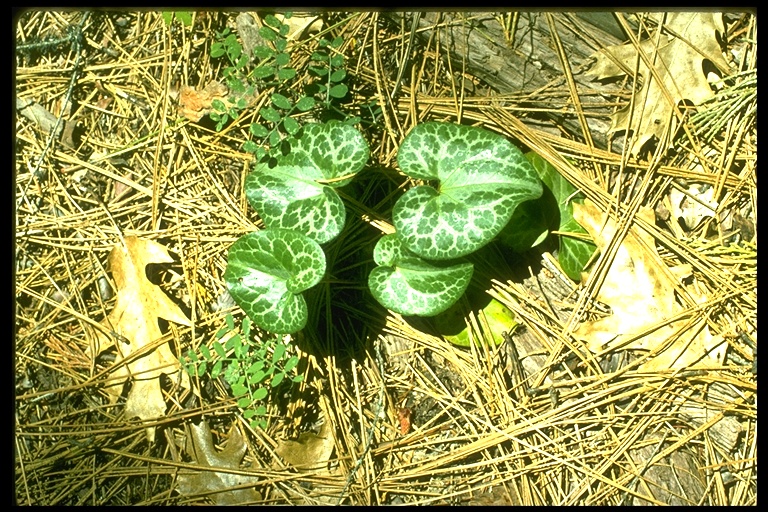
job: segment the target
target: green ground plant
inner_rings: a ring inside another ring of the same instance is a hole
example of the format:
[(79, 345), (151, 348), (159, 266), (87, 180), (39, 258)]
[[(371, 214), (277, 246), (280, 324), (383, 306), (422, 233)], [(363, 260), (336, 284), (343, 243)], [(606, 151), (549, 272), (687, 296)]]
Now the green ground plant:
[[(386, 308), (404, 315), (434, 316), (450, 308), (465, 293), (473, 274), (473, 264), (462, 259), (488, 244), (506, 227), (520, 205), (543, 196), (542, 178), (560, 188), (562, 184), (536, 170), (529, 159), (505, 138), (481, 128), (430, 121), (414, 128), (400, 146), (397, 158), (401, 170), (410, 178), (424, 183), (409, 188), (395, 203), (392, 213), (396, 233), (381, 237), (372, 251), (376, 266), (370, 273), (367, 285), (373, 297)], [(302, 293), (322, 281), (328, 265), (322, 248), (340, 233), (346, 221), (345, 205), (335, 189), (347, 185), (366, 164), (370, 152), (362, 133), (347, 124), (332, 121), (308, 125), (290, 141), (291, 151), (277, 159), (276, 164), (258, 163), (245, 181), (246, 197), (265, 223), (266, 229), (243, 236), (231, 247), (224, 279), (234, 300), (257, 325), (268, 331), (291, 335), (305, 327), (309, 313)], [(562, 251), (583, 264), (589, 252)], [(529, 228), (521, 217), (511, 229), (523, 231)], [(566, 202), (561, 190), (557, 188), (557, 197)]]
[(499, 242), (517, 252), (523, 252), (542, 243), (552, 232), (563, 233), (558, 238), (558, 261), (563, 271), (576, 282), (580, 281), (582, 271), (596, 249), (595, 244), (585, 238), (586, 230), (574, 220), (572, 203), (583, 201), (583, 195), (560, 174), (550, 163), (534, 152), (528, 152), (525, 156), (536, 171), (544, 186), (544, 193), (537, 199), (523, 203), (514, 213), (511, 220), (499, 235)]
[[(343, 112), (334, 104), (346, 97), (349, 91), (349, 87), (345, 82), (347, 78), (347, 73), (343, 55), (338, 51), (345, 40), (341, 37), (336, 37), (332, 41), (322, 38), (318, 41), (318, 49), (310, 56), (311, 62), (309, 69), (310, 73), (319, 79), (308, 87), (308, 91), (321, 99), (326, 110), (335, 110), (338, 114)], [(354, 125), (360, 120), (354, 117), (348, 120), (349, 124)]]
[[(505, 138), (481, 128), (430, 121), (414, 128), (400, 146), (397, 159), (401, 171), (416, 183), (395, 202), (392, 213), (396, 233), (382, 236), (373, 249), (374, 267), (366, 283), (371, 294), (382, 306), (404, 315), (433, 317), (449, 310), (463, 296), (473, 277), (474, 264), (464, 259), (504, 233), (501, 241), (518, 240), (515, 250), (525, 250), (538, 243), (553, 229), (580, 231), (571, 218), (569, 202), (576, 197), (575, 191), (549, 164), (536, 155), (525, 155)], [(293, 356), (280, 366), (287, 347), (269, 335), (256, 344), (249, 343), (250, 320), (269, 334), (292, 334), (304, 329), (310, 316), (304, 292), (321, 283), (329, 266), (324, 247), (339, 235), (346, 224), (346, 208), (337, 190), (351, 183), (357, 173), (365, 167), (370, 155), (367, 142), (356, 128), (338, 121), (306, 124), (287, 142), (291, 149), (273, 162), (257, 162), (245, 181), (246, 197), (267, 228), (244, 235), (231, 246), (224, 278), (231, 296), (247, 315), (241, 329), (222, 343), (221, 338), (235, 329), (231, 315), (227, 319), (227, 328), (219, 332), (212, 349), (201, 345), (199, 354), (191, 352), (181, 361), (193, 376), (224, 377), (245, 417), (255, 425), (264, 425), (265, 402), (270, 392), (299, 361)], [(561, 260), (576, 278), (593, 251), (580, 239), (568, 247), (561, 236)], [(543, 211), (544, 222), (536, 222), (529, 205)], [(449, 339), (456, 344), (466, 345), (467, 340), (460, 335)], [(505, 323), (509, 329), (515, 323), (511, 316)], [(550, 200), (539, 201), (546, 190)]]
[[(316, 79), (297, 94), (286, 23), (268, 14), (259, 32), (266, 44), (255, 46), (252, 57), (245, 54), (236, 34), (227, 29), (218, 34), (210, 55), (228, 59), (223, 71), (224, 81), (231, 92), (230, 107), (217, 100), (210, 115), (219, 131), (247, 107), (245, 98), (259, 88), (271, 88), (270, 102), (259, 110), (258, 119), (249, 126), (250, 138), (243, 148), (257, 157), (255, 166), (245, 181), (245, 195), (267, 228), (243, 236), (231, 246), (224, 278), (231, 295), (253, 323), (270, 333), (291, 334), (304, 329), (310, 316), (304, 293), (321, 282), (330, 266), (323, 248), (339, 235), (346, 224), (346, 208), (337, 190), (350, 183), (367, 164), (371, 152), (362, 134), (354, 127), (361, 118), (345, 115), (339, 104), (349, 93), (341, 38), (319, 38), (308, 63), (308, 74)], [(373, 249), (374, 267), (368, 276), (367, 289), (381, 305), (400, 314), (432, 317), (448, 311), (464, 295), (473, 277), (474, 264), (464, 259), (496, 238), (513, 250), (524, 251), (544, 240), (551, 231), (583, 230), (571, 220), (569, 203), (575, 196), (573, 188), (538, 155), (525, 155), (506, 139), (484, 129), (448, 123), (428, 122), (413, 128), (399, 148), (397, 159), (401, 171), (415, 184), (398, 199), (391, 212), (396, 233), (381, 237)], [(275, 368), (286, 348), (280, 343), (271, 348), (275, 358), (270, 365), (266, 345), (254, 350), (238, 333), (225, 344), (215, 343), (213, 353), (203, 345), (199, 355), (190, 352), (186, 365), (193, 375), (224, 376), (246, 418), (262, 425), (269, 388), (298, 362), (292, 357), (281, 372)], [(561, 241), (561, 259), (568, 275), (575, 279), (593, 250), (581, 240)], [(298, 115), (320, 107), (328, 122), (303, 124)], [(465, 345), (467, 341), (459, 336), (451, 342)], [(235, 329), (229, 317), (228, 330)]]
[[(352, 125), (360, 121), (360, 117), (347, 115), (339, 107), (339, 101), (349, 93), (344, 57), (338, 50), (345, 40), (340, 36), (330, 41), (321, 37), (317, 42), (317, 50), (311, 54), (308, 72), (317, 80), (303, 87), (294, 81), (298, 73), (292, 62), (292, 53), (296, 43), (288, 42), (289, 25), (271, 14), (264, 16), (264, 25), (258, 30), (265, 43), (254, 46), (251, 55), (246, 54), (236, 33), (227, 28), (216, 34), (216, 41), (211, 48), (211, 58), (226, 58), (227, 63), (222, 70), (223, 79), (230, 92), (229, 104), (219, 100), (213, 100), (210, 117), (216, 124), (216, 130), (220, 131), (232, 120), (238, 118), (248, 105), (246, 98), (261, 90), (271, 90), (269, 104), (260, 108), (257, 120), (249, 125), (250, 138), (242, 145), (244, 150), (256, 156), (258, 161), (276, 155), (279, 150), (284, 150), (281, 143), (288, 138), (296, 135), (303, 124), (303, 114), (310, 113), (319, 108), (326, 112), (332, 111), (335, 116)], [(292, 18), (289, 12), (284, 15), (285, 20)]]
[(278, 337), (270, 336), (258, 338), (253, 335), (250, 318), (245, 317), (240, 326), (236, 326), (234, 317), (229, 313), (225, 318), (226, 325), (216, 333), (216, 339), (210, 347), (204, 344), (200, 346), (197, 352), (190, 350), (187, 355), (180, 358), (181, 364), (192, 377), (208, 376), (213, 379), (222, 379), (230, 389), (244, 418), (254, 427), (267, 428), (266, 407), (271, 390), (279, 386), (287, 380), (293, 383), (301, 382), (304, 376), (295, 374), (299, 360), (296, 355), (288, 356), (290, 347)]

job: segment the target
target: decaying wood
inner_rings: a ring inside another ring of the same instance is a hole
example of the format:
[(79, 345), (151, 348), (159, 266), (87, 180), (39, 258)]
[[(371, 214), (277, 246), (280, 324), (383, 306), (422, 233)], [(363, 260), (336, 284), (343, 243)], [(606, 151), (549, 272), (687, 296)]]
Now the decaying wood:
[[(451, 13), (427, 12), (419, 14), (417, 36), (424, 44), (438, 31), (437, 40), (444, 52), (450, 56), (454, 70), (463, 70), (480, 79), (500, 94), (516, 94), (525, 98), (524, 103), (533, 108), (549, 109), (545, 115), (549, 120), (565, 127), (573, 137), (582, 137), (577, 116), (552, 112), (552, 99), (545, 94), (556, 89), (567, 90), (562, 65), (553, 40), (551, 19), (567, 55), (569, 67), (583, 102), (589, 96), (615, 92), (615, 86), (604, 85), (584, 74), (591, 62), (591, 55), (602, 47), (622, 43), (622, 32), (611, 13), (552, 13), (550, 18), (543, 12), (520, 12), (514, 31), (514, 39), (505, 45), (505, 31), (498, 18), (491, 13)], [(606, 147), (609, 124), (606, 119), (587, 117), (594, 144), (602, 148)], [(414, 13), (388, 13), (389, 18), (409, 30)]]

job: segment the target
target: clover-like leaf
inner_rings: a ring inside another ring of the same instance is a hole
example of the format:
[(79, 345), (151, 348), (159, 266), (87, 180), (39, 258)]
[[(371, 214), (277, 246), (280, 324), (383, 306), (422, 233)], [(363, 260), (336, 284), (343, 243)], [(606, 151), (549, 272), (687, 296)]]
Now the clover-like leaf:
[(273, 93), (271, 98), (273, 105), (278, 108), (285, 110), (290, 110), (292, 107), (292, 103), (288, 98), (281, 94), (277, 93)]
[(294, 135), (300, 130), (300, 126), (296, 120), (291, 117), (284, 117), (283, 120), (283, 127), (289, 134)]
[(522, 202), (539, 197), (542, 193), (542, 185), (533, 168), (519, 149), (504, 138), (481, 128), (438, 122), (429, 122), (416, 126), (405, 139), (398, 152), (398, 163), (403, 172), (412, 178), (437, 181), (438, 188), (422, 185), (411, 188), (398, 200), (393, 210), (393, 221), (398, 234), (409, 249), (421, 257), (429, 259), (451, 259), (471, 253), (491, 241), (508, 222), (517, 206)]
[(432, 316), (443, 312), (458, 300), (466, 290), (473, 273), (473, 265), (469, 263), (448, 264), (427, 262), (407, 249), (397, 234), (381, 237), (374, 250), (374, 260), (379, 266), (373, 269), (369, 276), (369, 288), (378, 302), (390, 310), (406, 315)]
[[(546, 160), (533, 151), (525, 155), (538, 173), (542, 181), (552, 193), (556, 201), (559, 212), (560, 221), (557, 230), (563, 233), (587, 234), (586, 230), (573, 218), (573, 202), (582, 202), (584, 196), (569, 182)], [(561, 234), (558, 255), (558, 260), (562, 269), (569, 277), (577, 282), (581, 280), (581, 274), (586, 264), (596, 250), (596, 245), (592, 242)]]
[(304, 112), (311, 110), (315, 106), (315, 101), (313, 97), (309, 96), (304, 96), (298, 100), (295, 106), (299, 111)]
[(266, 163), (258, 163), (245, 181), (245, 191), (250, 204), (257, 211), (268, 228), (278, 228), (296, 230), (312, 238), (321, 244), (330, 241), (340, 233), (345, 223), (346, 214), (343, 202), (333, 188), (347, 183), (363, 167), (369, 156), (369, 149), (363, 137), (354, 127), (335, 124), (307, 124), (301, 136), (291, 141), (292, 149), (288, 155), (280, 159), (273, 169)]
[(229, 250), (229, 256), (224, 278), (231, 296), (252, 321), (264, 329), (275, 333), (288, 334), (301, 330), (307, 322), (308, 315), (306, 302), (301, 292), (317, 284), (325, 274), (326, 264), (324, 252), (317, 242), (310, 238), (294, 231), (282, 229), (267, 229), (247, 234), (237, 240)]
[(337, 84), (331, 87), (329, 91), (329, 95), (334, 98), (344, 98), (347, 94), (349, 89), (346, 84), (340, 83), (342, 84)]

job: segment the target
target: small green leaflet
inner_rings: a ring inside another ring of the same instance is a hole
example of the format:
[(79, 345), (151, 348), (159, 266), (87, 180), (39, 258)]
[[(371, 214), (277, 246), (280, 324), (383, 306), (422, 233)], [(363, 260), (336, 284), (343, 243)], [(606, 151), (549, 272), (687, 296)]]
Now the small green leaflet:
[(312, 239), (294, 231), (281, 229), (267, 229), (247, 234), (237, 240), (229, 250), (229, 257), (224, 278), (231, 296), (253, 322), (266, 330), (281, 334), (295, 333), (305, 326), (308, 316), (306, 302), (301, 292), (317, 284), (325, 274), (326, 262), (322, 248)]
[(164, 21), (167, 26), (171, 26), (174, 16), (178, 18), (186, 28), (192, 25), (192, 19), (193, 11), (163, 11), (162, 16)]
[(379, 303), (391, 310), (404, 315), (432, 316), (446, 310), (461, 297), (470, 282), (473, 272), (473, 265), (469, 263), (461, 263), (450, 265), (442, 263), (430, 263), (420, 258), (407, 249), (396, 233), (381, 238), (374, 249), (374, 260), (379, 266), (373, 269), (369, 277), (369, 288)]
[(542, 193), (542, 185), (532, 166), (520, 151), (505, 138), (481, 128), (448, 123), (428, 122), (415, 127), (400, 146), (397, 158), (399, 166), (405, 174), (416, 179), (438, 181), (438, 188), (424, 185), (411, 188), (396, 203), (393, 210), (393, 221), (398, 234), (409, 249), (421, 257), (429, 259), (450, 259), (469, 254), (490, 242), (508, 222), (519, 203), (539, 197)]
[(289, 110), (293, 107), (289, 99), (283, 95), (278, 93), (274, 93), (271, 98), (273, 105), (278, 108), (285, 110)]

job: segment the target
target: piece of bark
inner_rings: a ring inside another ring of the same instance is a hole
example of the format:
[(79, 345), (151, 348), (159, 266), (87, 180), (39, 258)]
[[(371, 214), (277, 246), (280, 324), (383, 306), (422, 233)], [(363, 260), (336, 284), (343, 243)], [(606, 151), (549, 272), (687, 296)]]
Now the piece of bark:
[[(695, 454), (686, 449), (678, 449), (657, 463), (645, 468), (646, 463), (653, 458), (658, 447), (653, 445), (646, 445), (639, 448), (631, 449), (629, 453), (642, 476), (629, 485), (643, 495), (649, 492), (651, 497), (663, 503), (674, 506), (695, 505), (700, 503), (706, 489), (704, 472), (699, 469), (700, 461)], [(623, 504), (642, 505), (649, 505), (654, 504), (636, 496), (625, 495)], [(639, 482), (640, 478), (646, 481), (644, 485)]]
[(256, 14), (251, 12), (242, 12), (237, 16), (236, 21), (237, 31), (242, 41), (244, 53), (249, 56), (249, 62), (254, 63), (253, 49), (258, 46), (265, 45), (265, 40), (259, 33), (259, 25), (256, 20)]

